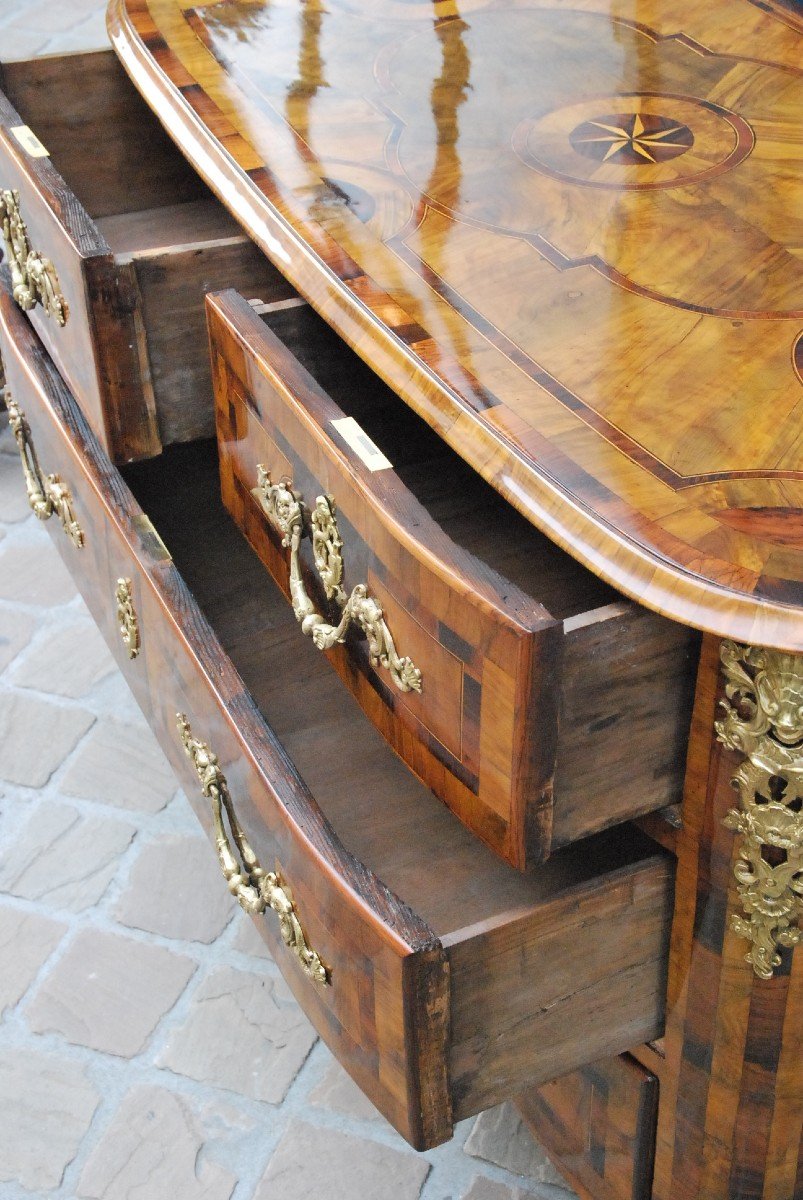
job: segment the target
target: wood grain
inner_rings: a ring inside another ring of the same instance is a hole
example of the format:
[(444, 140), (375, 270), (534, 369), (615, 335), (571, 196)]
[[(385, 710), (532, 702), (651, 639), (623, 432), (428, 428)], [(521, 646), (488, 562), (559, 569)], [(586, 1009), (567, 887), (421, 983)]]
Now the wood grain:
[(803, 107), (800, 25), (788, 7), (760, 0), (694, 5), (687, 0), (647, 0), (634, 18), (626, 0), (600, 0), (575, 12), (554, 1), (535, 8), (477, 0), (458, 12), (379, 0), (369, 22), (351, 0), (336, 0), (322, 12), (300, 0), (276, 6), (242, 0), (190, 5), (178, 0), (113, 0), (110, 31), (124, 67), (173, 138), (265, 252), (357, 352), (517, 509), (571, 554), (626, 594), (680, 622), (757, 644), (802, 650), (803, 550), (799, 530), (803, 499), (801, 444), (800, 186), (796, 167)]
[[(418, 1148), (449, 1137), (453, 1115), (468, 1115), (537, 1081), (661, 1032), (673, 862), (633, 830), (614, 831), (555, 856), (535, 873), (517, 874), (477, 842), (393, 755), (310, 644), (288, 652), (296, 623), (285, 602), (215, 499), (216, 467), (209, 446), (178, 448), (126, 472), (157, 523), (155, 529), (99, 447), (28, 323), (5, 292), (0, 297), (0, 343), (11, 391), (26, 410), (45, 470), (56, 470), (71, 489), (86, 545), (77, 551), (52, 519), (47, 525), (208, 832), (210, 816), (175, 730), (175, 711), (187, 712), (194, 729), (217, 752), (245, 830), (262, 862), (275, 867), (291, 888), (306, 934), (331, 970), (331, 987), (322, 988), (307, 978), (278, 936), (271, 914), (259, 924), (290, 987), (333, 1052), (394, 1126)], [(118, 632), (113, 595), (117, 578), (131, 578), (142, 638), (142, 654), (130, 662)], [(222, 645), (193, 596), (214, 619)]]
[(204, 301), (206, 293), (225, 282), (233, 284), (247, 296), (273, 301), (293, 295), (291, 287), (250, 240), (233, 223), (216, 201), (210, 201), (214, 215), (210, 220), (207, 205), (181, 205), (165, 210), (147, 210), (147, 228), (141, 222), (142, 214), (136, 214), (138, 228), (129, 219), (125, 228), (118, 219), (114, 232), (117, 237), (116, 261), (129, 264), (135, 275), (147, 350), (147, 361), (162, 446), (214, 435), (215, 419)]
[(658, 1078), (627, 1054), (595, 1063), (537, 1088), (529, 1089), (517, 1099), (517, 1106), (527, 1125), (575, 1190), (586, 1200), (651, 1200), (658, 1099)]
[[(259, 927), (287, 981), (319, 1032), (384, 1114), (414, 1144), (422, 1147), (444, 1140), (452, 1131), (445, 1071), (445, 1045), (448, 1017), (448, 977), (444, 951), (430, 928), (345, 849), (263, 719), (147, 518), (100, 447), (25, 319), (9, 298), (3, 273), (0, 300), (0, 342), (9, 387), (26, 412), (44, 469), (57, 471), (72, 491), (75, 511), (86, 535), (83, 550), (76, 550), (52, 520), (46, 525), (209, 836), (213, 836), (208, 806), (176, 732), (176, 711), (186, 712), (196, 734), (212, 746), (227, 777), (242, 822), (263, 861), (289, 882), (309, 941), (332, 968), (332, 986), (324, 989), (310, 982), (286, 947), (269, 915)], [(131, 578), (142, 637), (141, 656), (130, 662), (119, 635), (113, 596), (117, 578)]]
[[(452, 1022), (450, 1088), (454, 1113), (468, 1113), (518, 1091), (525, 1083), (561, 1072), (589, 1056), (592, 1044), (603, 1054), (662, 1027), (660, 1012), (664, 987), (667, 862), (627, 828), (615, 830), (556, 855), (535, 870), (519, 875), (488, 852), (406, 769), (344, 691), (337, 677), (306, 638), (299, 645), (297, 624), (282, 595), (266, 579), (261, 564), (212, 503), (202, 457), (191, 447), (169, 451), (167, 465), (157, 460), (130, 468), (128, 477), (167, 538), (176, 562), (266, 717), (344, 844), (432, 927), (446, 949), (450, 964), (451, 1016), (460, 1008), (460, 1023)], [(186, 512), (205, 513), (200, 554), (197, 525), (186, 521)], [(209, 560), (229, 565), (224, 579), (209, 570)]]
[[(18, 188), (33, 245), (54, 261), (70, 311), (66, 326), (60, 329), (37, 308), (29, 315), (58, 367), (78, 395), (93, 428), (117, 462), (150, 456), (174, 440), (211, 435), (214, 425), (203, 296), (211, 288), (227, 282), (264, 299), (287, 297), (293, 290), (201, 184), (189, 185), (186, 166), (109, 52), (12, 64), (4, 73), (24, 106), (20, 113), (0, 98), (0, 186)], [(69, 183), (56, 171), (52, 157), (30, 158), (9, 131), (25, 121), (51, 151), (50, 138), (69, 175)], [(41, 102), (59, 89), (65, 104), (56, 111)], [(144, 166), (152, 130), (154, 161)], [(77, 195), (81, 194), (92, 206), (88, 211)], [(127, 182), (132, 171), (139, 173), (130, 187)]]
[[(564, 625), (559, 729), (552, 821), (552, 845), (563, 845), (640, 813), (645, 813), (680, 802), (699, 641), (694, 631), (661, 618), (626, 601), (560, 549), (520, 515), (387, 387), (308, 305), (265, 305), (260, 317), (343, 411), (356, 419), (393, 464), (396, 474), (452, 541), (539, 602)], [(637, 743), (643, 752), (634, 760), (632, 745)]]
[(124, 457), (153, 453), (158, 446), (153, 398), (142, 384), (138, 351), (140, 338), (136, 320), (137, 286), (130, 268), (115, 264), (108, 245), (89, 215), (47, 157), (33, 158), (21, 147), (10, 130), (26, 122), (0, 92), (0, 186), (18, 191), (31, 246), (53, 263), (68, 310), (67, 322), (62, 328), (37, 305), (30, 313), (30, 318), (62, 374), (81, 395), (88, 420), (104, 445)]
[[(400, 696), (381, 671), (372, 670), (360, 641), (327, 653), (330, 660), (390, 744), (469, 827), (515, 866), (546, 859), (553, 849), (625, 819), (679, 801), (697, 641), (695, 634), (627, 604), (605, 605), (611, 594), (591, 575), (520, 519), (364, 366), (310, 309), (267, 305), (260, 318), (233, 292), (209, 298), (224, 502), (272, 574), (288, 594), (289, 560), (275, 530), (252, 495), (259, 462), (269, 466), (275, 480), (287, 473), (311, 505), (321, 492), (335, 496), (346, 547), (346, 588), (364, 578), (381, 598), (391, 629), (403, 631), (404, 653), (426, 666), (423, 695)], [(369, 437), (393, 460), (394, 468), (371, 473), (331, 426), (344, 412), (358, 421)], [(307, 583), (325, 610), (325, 599), (310, 565)], [(547, 601), (555, 618), (571, 614), (564, 633), (546, 610)], [(634, 765), (631, 746), (637, 740), (644, 752)]]
[[(47, 148), (54, 167), (70, 184), (81, 205), (97, 219), (112, 214), (144, 211), (158, 206), (184, 203), (210, 196), (205, 184), (168, 138), (125, 73), (112, 49), (10, 61), (0, 65), (0, 85), (13, 105)], [(99, 137), (104, 145), (102, 154), (98, 153)]]
[[(364, 638), (327, 652), (334, 666), (393, 747), (465, 823), (513, 865), (523, 868), (548, 856), (551, 847), (552, 789), (557, 728), (562, 629), (541, 604), (452, 544), (391, 468), (372, 472), (331, 425), (345, 415), (240, 296), (231, 291), (210, 298), (208, 306), (224, 504), (289, 597), (289, 560), (280, 536), (252, 494), (261, 462), (277, 481), (285, 472), (311, 508), (319, 494), (333, 495), (344, 549), (346, 591), (363, 581), (380, 602), (399, 653), (408, 656), (423, 671), (422, 692), (399, 693), (384, 670), (371, 667)], [(327, 600), (310, 567), (308, 580), (322, 612), (328, 612)]]
[(798, 1200), (803, 1194), (803, 1158), (800, 1153), (803, 1128), (803, 1074), (799, 1049), (803, 1038), (803, 955), (785, 949), (782, 964), (770, 981), (758, 980), (745, 957), (745, 943), (730, 927), (729, 916), (739, 904), (733, 871), (737, 842), (722, 820), (735, 801), (730, 781), (740, 758), (714, 740), (717, 703), (724, 694), (717, 640), (705, 638), (692, 728), (682, 829), (678, 843), (678, 872), (670, 965), (665, 1071), (662, 1082), (654, 1200)]

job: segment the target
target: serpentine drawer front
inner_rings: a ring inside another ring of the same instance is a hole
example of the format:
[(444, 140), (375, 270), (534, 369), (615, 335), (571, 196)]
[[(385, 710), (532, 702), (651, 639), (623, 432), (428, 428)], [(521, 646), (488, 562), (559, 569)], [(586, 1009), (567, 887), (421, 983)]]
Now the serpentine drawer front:
[(630, 1055), (626, 1054), (591, 1064), (571, 1074), (524, 1092), (517, 1099), (517, 1106), (526, 1123), (579, 1193), (607, 1200), (651, 1200), (658, 1106), (659, 1077)]
[(451, 1135), (452, 1122), (549, 1079), (658, 1035), (662, 1026), (674, 862), (634, 829), (624, 827), (562, 852), (528, 876), (510, 869), (467, 832), (387, 747), (308, 639), (300, 638), (292, 612), (216, 499), (218, 480), (212, 444), (176, 448), (127, 470), (128, 486), (103, 452), (26, 319), (12, 300), (2, 271), (0, 344), (11, 401), (24, 413), (42, 472), (55, 473), (69, 490), (84, 542), (77, 548), (54, 514), (46, 523), (211, 839), (229, 888), (258, 924), (287, 981), (323, 1039), (383, 1113), (415, 1147), (432, 1146)]
[(231, 290), (207, 297), (224, 504), (292, 603), (300, 628), (328, 657), (349, 689), (392, 747), (472, 831), (510, 863), (521, 868), (546, 859), (554, 849), (621, 821), (666, 806), (680, 797), (697, 636), (624, 602), (514, 513), (360, 361), (307, 305), (264, 304), (260, 314)]
[(3, 65), (1, 77), (8, 96), (0, 94), (0, 229), (5, 259), (11, 264), (16, 300), (27, 313), (65, 379), (79, 395), (88, 420), (114, 458), (124, 461), (158, 452), (162, 444), (211, 434), (212, 426), (202, 292), (216, 281), (277, 296), (289, 294), (289, 287), (218, 204), (173, 147), (131, 84), (111, 51)]

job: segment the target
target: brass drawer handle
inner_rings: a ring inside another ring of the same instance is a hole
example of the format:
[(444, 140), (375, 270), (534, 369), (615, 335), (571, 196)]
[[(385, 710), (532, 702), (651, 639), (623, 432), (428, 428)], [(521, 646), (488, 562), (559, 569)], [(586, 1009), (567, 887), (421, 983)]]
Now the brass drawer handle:
[(138, 621), (133, 601), (133, 585), (131, 579), (121, 578), (117, 580), (115, 595), (117, 618), (119, 632), (127, 650), (129, 659), (133, 659), (137, 657), (140, 651), (140, 638)]
[(19, 450), (30, 507), (38, 519), (47, 520), (55, 513), (74, 546), (81, 548), (84, 544), (84, 533), (75, 517), (72, 506), (73, 502), (70, 491), (57, 474), (43, 476), (28, 423), (24, 413), (6, 390), (6, 400), (9, 423)]
[[(278, 914), (282, 938), (298, 959), (305, 973), (318, 984), (330, 985), (330, 972), (318, 955), (308, 944), (291, 897), (275, 873), (263, 871), (237, 819), (225, 776), (219, 766), (217, 757), (207, 744), (195, 738), (185, 714), (177, 713), (178, 730), (186, 752), (192, 761), (204, 794), (211, 801), (218, 858), (229, 889), (243, 909), (251, 915), (262, 914), (269, 908)], [(224, 820), (223, 810), (239, 854), (239, 860), (233, 851)]]
[[(263, 510), (282, 534), (284, 546), (290, 549), (290, 587), (293, 610), (304, 634), (309, 635), (319, 649), (326, 650), (344, 641), (349, 627), (355, 623), (367, 637), (370, 660), (373, 666), (387, 669), (395, 686), (402, 692), (422, 692), (422, 674), (409, 657), (399, 655), (379, 603), (369, 595), (367, 585), (359, 582), (348, 596), (342, 587), (344, 565), (334, 499), (327, 495), (318, 496), (312, 513), (289, 482), (273, 483), (267, 469), (261, 464), (257, 466), (258, 484), (253, 493)], [(342, 615), (338, 625), (329, 624), (318, 612), (306, 589), (302, 576), (299, 550), (301, 542), (306, 534), (311, 538), (314, 560), (327, 597), (340, 607)]]
[(52, 262), (31, 247), (26, 225), (21, 215), (19, 191), (0, 188), (0, 221), (12, 278), (12, 288), (14, 300), (25, 311), (32, 310), (38, 303), (42, 306), (47, 316), (52, 317), (59, 326), (65, 326), (68, 316), (68, 307), (62, 293), (57, 273)]

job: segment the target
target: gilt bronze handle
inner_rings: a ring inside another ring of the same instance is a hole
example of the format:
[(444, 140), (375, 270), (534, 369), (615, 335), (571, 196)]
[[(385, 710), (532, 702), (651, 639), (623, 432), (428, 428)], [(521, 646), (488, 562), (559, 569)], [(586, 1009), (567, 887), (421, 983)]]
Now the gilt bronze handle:
[(72, 506), (73, 502), (70, 491), (57, 474), (43, 475), (27, 420), (23, 411), (6, 390), (6, 400), (9, 423), (18, 446), (30, 507), (38, 519), (47, 521), (53, 514), (57, 515), (65, 531), (75, 547), (80, 548), (84, 545), (84, 533), (75, 517)]
[(40, 304), (48, 316), (54, 319), (59, 326), (65, 326), (68, 316), (68, 307), (64, 298), (56, 270), (52, 262), (31, 247), (26, 225), (21, 213), (19, 191), (0, 188), (0, 223), (11, 273), (13, 298), (23, 310), (28, 311)]
[(133, 659), (137, 657), (140, 651), (140, 638), (139, 625), (133, 599), (133, 585), (131, 579), (121, 578), (116, 582), (115, 594), (116, 610), (119, 632), (127, 651), (129, 659)]
[[(225, 777), (219, 765), (217, 757), (206, 743), (194, 737), (186, 716), (180, 712), (176, 716), (179, 734), (187, 754), (192, 761), (204, 794), (211, 802), (218, 859), (229, 889), (244, 911), (252, 915), (261, 915), (269, 908), (278, 915), (283, 940), (296, 956), (306, 974), (318, 984), (330, 985), (330, 973), (318, 954), (308, 944), (292, 899), (276, 873), (264, 871), (254, 853), (238, 821)], [(238, 853), (234, 852), (226, 827), (227, 822)]]
[[(267, 469), (261, 464), (257, 467), (258, 481), (253, 493), (265, 513), (282, 535), (282, 544), (290, 550), (290, 574), (289, 579), (292, 607), (305, 635), (311, 636), (318, 649), (326, 650), (344, 641), (349, 627), (354, 624), (366, 635), (371, 665), (388, 670), (395, 686), (402, 692), (422, 692), (422, 674), (409, 657), (399, 655), (379, 602), (369, 595), (367, 585), (359, 582), (347, 596), (342, 586), (344, 567), (343, 542), (338, 529), (334, 498), (328, 495), (319, 495), (311, 513), (288, 481), (273, 483)], [(305, 536), (310, 536), (315, 565), (328, 599), (334, 601), (342, 611), (339, 622), (334, 626), (317, 612), (316, 606), (307, 591), (301, 572), (300, 545)]]

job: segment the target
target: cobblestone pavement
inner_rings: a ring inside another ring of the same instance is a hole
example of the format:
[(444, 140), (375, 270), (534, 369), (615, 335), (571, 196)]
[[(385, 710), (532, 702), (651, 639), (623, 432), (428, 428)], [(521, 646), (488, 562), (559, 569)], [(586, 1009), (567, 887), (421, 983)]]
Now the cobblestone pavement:
[[(13, 443), (6, 430), (0, 437), (0, 1200), (40, 1197), (62, 1200), (451, 1200), (573, 1200), (508, 1105), (459, 1126), (454, 1142), (423, 1155), (413, 1153), (371, 1106), (319, 1042), (248, 921), (231, 901), (195, 819), (44, 529), (28, 511)], [(106, 43), (101, 7), (93, 0), (0, 0), (0, 59), (97, 47)]]

